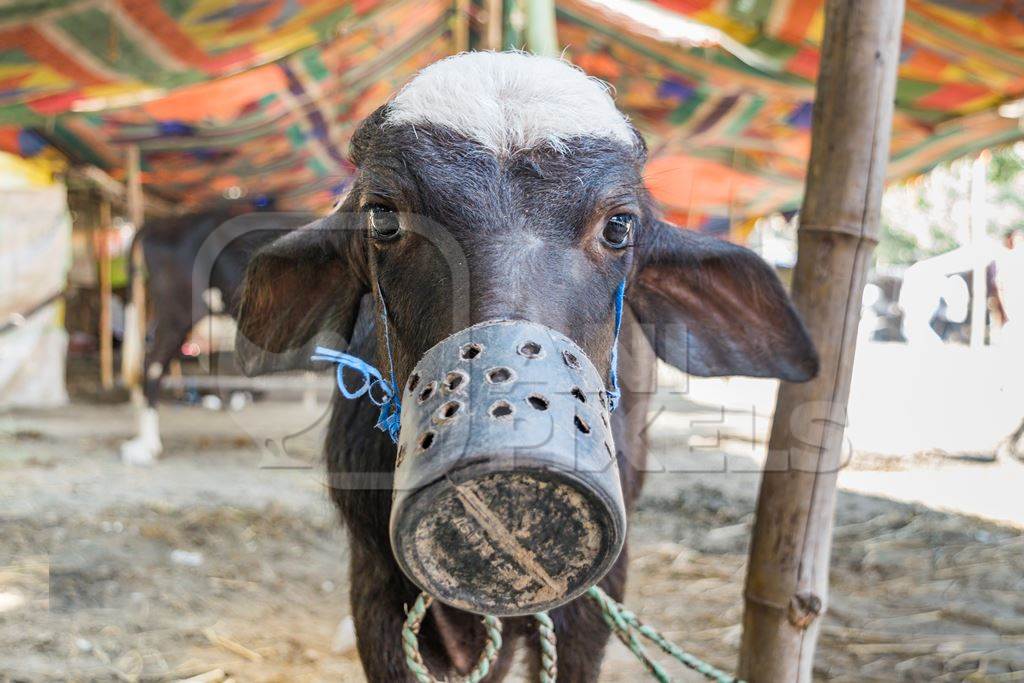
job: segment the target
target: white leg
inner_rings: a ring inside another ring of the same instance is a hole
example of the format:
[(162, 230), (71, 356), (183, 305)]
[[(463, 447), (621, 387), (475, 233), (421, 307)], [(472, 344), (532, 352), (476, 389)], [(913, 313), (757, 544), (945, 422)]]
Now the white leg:
[(162, 443), (160, 438), (158, 416), (155, 408), (146, 407), (138, 412), (138, 436), (122, 444), (121, 449), (122, 460), (126, 465), (144, 466), (153, 464), (162, 451)]

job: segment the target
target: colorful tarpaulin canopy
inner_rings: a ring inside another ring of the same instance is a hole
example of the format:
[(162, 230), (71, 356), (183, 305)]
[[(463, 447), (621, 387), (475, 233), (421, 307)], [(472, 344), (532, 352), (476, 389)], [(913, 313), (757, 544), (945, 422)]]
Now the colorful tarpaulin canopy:
[(51, 0), (20, 3), (0, 11), (0, 148), (30, 155), (40, 142), (29, 130), (37, 127), (76, 156), (119, 174), (128, 144), (140, 145), (146, 189), (195, 207), (227, 196), (269, 197), (282, 209), (326, 209), (350, 179), (351, 169), (344, 155), (352, 128), (420, 68), (451, 51), (446, 29), (451, 6), (445, 0), (401, 0), (397, 2), (316, 0)]
[[(232, 193), (273, 196), (281, 208), (325, 209), (351, 178), (344, 152), (354, 125), (419, 68), (451, 51), (448, 23), (453, 5), (449, 0), (18, 0), (0, 8), (0, 148), (30, 156), (41, 143), (30, 129), (40, 129), (78, 157), (119, 173), (127, 143), (141, 145), (146, 188), (188, 205), (200, 205)], [(677, 220), (689, 227), (724, 233), (760, 215), (798, 207), (808, 151), (813, 96), (823, 22), (820, 0), (558, 0), (559, 39), (574, 62), (615, 86), (619, 103), (648, 138), (652, 158), (647, 177), (653, 192)], [(907, 0), (890, 177), (901, 178), (920, 173), (938, 162), (1022, 137), (1017, 121), (997, 115), (998, 105), (1024, 95), (1024, 15), (1010, 3), (981, 0)], [(665, 29), (670, 22), (692, 20), (707, 26), (701, 38), (681, 40)]]
[[(559, 1), (560, 38), (574, 62), (616, 87), (619, 102), (647, 135), (654, 159), (647, 174), (652, 191), (681, 223), (718, 232), (773, 211), (797, 209), (802, 193), (823, 24), (823, 0), (655, 0), (666, 22), (674, 18), (694, 19), (723, 33), (717, 47), (681, 47), (666, 41), (656, 26), (628, 22), (614, 3), (579, 0)], [(889, 175), (895, 180), (915, 175), (945, 160), (1023, 137), (1017, 121), (999, 116), (997, 106), (1024, 93), (1024, 9), (1009, 10), (1010, 3), (980, 0), (907, 0)]]

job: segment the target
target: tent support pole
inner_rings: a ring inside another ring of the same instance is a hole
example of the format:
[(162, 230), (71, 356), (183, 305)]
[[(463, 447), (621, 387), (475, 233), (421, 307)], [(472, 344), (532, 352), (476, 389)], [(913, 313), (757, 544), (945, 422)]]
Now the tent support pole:
[(99, 335), (100, 357), (100, 373), (101, 385), (104, 390), (111, 390), (114, 384), (113, 369), (113, 338), (111, 312), (112, 282), (111, 256), (110, 251), (111, 209), (110, 202), (105, 198), (100, 200), (100, 213), (98, 229), (95, 234), (95, 245), (98, 258), (100, 309)]
[(452, 20), (452, 26), (453, 54), (457, 54), (463, 52), (468, 51), (470, 42), (469, 35), (469, 17), (470, 4), (469, 0), (454, 0)]
[(527, 17), (526, 38), (527, 47), (534, 54), (549, 57), (558, 57), (560, 53), (557, 35), (555, 5), (554, 0), (525, 0)]
[(486, 25), (484, 47), (487, 50), (498, 51), (502, 49), (503, 43), (504, 0), (484, 0), (486, 11)]
[(760, 491), (748, 565), (739, 676), (751, 682), (811, 682), (815, 646), (827, 600), (829, 563), (836, 488), (861, 302), (870, 255), (877, 240), (881, 199), (889, 151), (904, 0), (826, 0), (824, 39), (814, 107), (811, 154), (808, 167), (806, 192), (800, 219), (798, 257), (793, 280), (793, 296), (820, 354), (820, 373), (814, 380), (801, 384), (781, 383)]

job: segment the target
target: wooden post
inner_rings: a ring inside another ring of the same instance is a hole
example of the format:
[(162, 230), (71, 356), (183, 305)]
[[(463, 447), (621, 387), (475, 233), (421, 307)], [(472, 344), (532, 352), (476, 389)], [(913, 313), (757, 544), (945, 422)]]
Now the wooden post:
[(184, 378), (182, 366), (180, 358), (175, 357), (169, 361), (166, 376), (168, 383), (175, 386), (174, 395), (180, 398), (185, 395), (184, 386)]
[(822, 615), (827, 606), (828, 572), (838, 470), (862, 295), (870, 254), (877, 240), (881, 197), (888, 158), (904, 1), (900, 0), (827, 0), (820, 72), (818, 78), (806, 191), (799, 227), (799, 255), (794, 274), (793, 296), (820, 354), (820, 373), (815, 380), (801, 384), (781, 384), (760, 492), (748, 567), (739, 675), (750, 682), (811, 681), (814, 652)]
[(95, 244), (98, 258), (100, 313), (99, 336), (101, 385), (104, 390), (113, 389), (113, 339), (111, 313), (112, 275), (110, 246), (111, 226), (111, 207), (109, 201), (101, 198), (99, 224), (95, 236)]
[(453, 53), (457, 54), (469, 50), (469, 0), (454, 0), (452, 24)]
[[(133, 402), (141, 406), (142, 367), (145, 350), (146, 318), (146, 294), (144, 268), (144, 259), (140, 240), (134, 240), (132, 250), (128, 257), (131, 261), (130, 301), (126, 308), (124, 337), (122, 351), (122, 379), (126, 387), (131, 390)], [(128, 147), (126, 164), (127, 172), (126, 206), (129, 219), (137, 231), (142, 229), (145, 213), (144, 195), (142, 190), (140, 150), (136, 144)]]
[(485, 0), (486, 14), (486, 25), (484, 49), (495, 51), (501, 50), (503, 46), (503, 36), (504, 4), (503, 0)]
[(550, 57), (557, 57), (561, 54), (557, 37), (555, 4), (553, 0), (526, 0), (526, 11), (527, 15), (526, 38), (527, 47), (533, 54)]

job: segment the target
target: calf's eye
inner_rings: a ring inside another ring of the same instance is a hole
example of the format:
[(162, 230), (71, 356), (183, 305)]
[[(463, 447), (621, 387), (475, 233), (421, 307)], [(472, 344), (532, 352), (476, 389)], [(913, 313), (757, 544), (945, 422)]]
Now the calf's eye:
[(618, 214), (610, 217), (607, 222), (602, 233), (603, 241), (609, 246), (616, 249), (625, 247), (627, 245), (636, 220), (635, 216), (631, 214)]
[(380, 241), (388, 241), (396, 239), (401, 231), (398, 214), (393, 208), (378, 204), (369, 204), (364, 209), (368, 215), (370, 233), (373, 238)]

